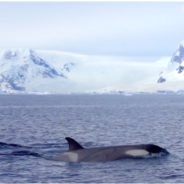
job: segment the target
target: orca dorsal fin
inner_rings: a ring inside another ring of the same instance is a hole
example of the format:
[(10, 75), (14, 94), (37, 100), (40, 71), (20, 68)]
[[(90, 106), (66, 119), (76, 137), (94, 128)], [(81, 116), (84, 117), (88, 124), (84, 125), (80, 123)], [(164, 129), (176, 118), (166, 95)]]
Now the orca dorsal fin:
[(80, 149), (84, 149), (78, 142), (73, 139), (69, 137), (64, 138), (67, 140), (69, 147), (69, 151), (79, 150)]

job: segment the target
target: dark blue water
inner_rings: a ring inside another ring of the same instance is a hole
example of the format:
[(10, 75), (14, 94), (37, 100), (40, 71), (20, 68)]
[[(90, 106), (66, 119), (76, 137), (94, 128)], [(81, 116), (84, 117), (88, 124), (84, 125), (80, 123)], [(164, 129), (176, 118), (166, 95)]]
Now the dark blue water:
[[(42, 182), (60, 182), (93, 182), (97, 183), (108, 182), (150, 182), (184, 182), (184, 100), (184, 96), (166, 95), (136, 95), (132, 96), (112, 95), (70, 95), (22, 96), (14, 95), (12, 96), (0, 95), (0, 141), (7, 144), (0, 144), (0, 183)], [(171, 154), (167, 157), (148, 159), (124, 160), (102, 163), (70, 163), (58, 162), (42, 158), (24, 154), (22, 156), (12, 155), (12, 152), (28, 151), (50, 157), (59, 152), (67, 150), (68, 146), (65, 140), (65, 136), (71, 136), (77, 140), (86, 147), (119, 145), (128, 144), (154, 143), (167, 149)]]

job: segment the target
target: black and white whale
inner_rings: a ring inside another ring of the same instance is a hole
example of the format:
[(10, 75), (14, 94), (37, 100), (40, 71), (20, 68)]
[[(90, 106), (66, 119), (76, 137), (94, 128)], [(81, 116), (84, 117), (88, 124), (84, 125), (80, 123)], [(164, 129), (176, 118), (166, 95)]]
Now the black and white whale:
[(165, 149), (153, 144), (149, 144), (131, 145), (125, 145), (117, 146), (103, 147), (89, 148), (85, 148), (78, 143), (78, 142), (73, 139), (69, 137), (64, 138), (66, 139), (69, 145), (69, 149), (68, 151), (57, 155), (52, 159), (57, 161), (72, 162), (102, 162), (118, 160), (126, 158), (146, 158), (162, 156), (167, 155), (170, 153)]

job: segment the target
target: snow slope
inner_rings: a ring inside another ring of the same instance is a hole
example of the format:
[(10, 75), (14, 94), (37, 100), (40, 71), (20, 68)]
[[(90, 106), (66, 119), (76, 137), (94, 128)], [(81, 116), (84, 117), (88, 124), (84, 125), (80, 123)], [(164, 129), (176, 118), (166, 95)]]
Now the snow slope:
[(84, 55), (66, 52), (56, 51), (51, 51), (24, 49), (8, 49), (0, 51), (0, 93), (58, 93), (62, 94), (75, 93), (124, 93), (129, 94), (129, 92), (152, 92), (156, 91), (161, 87), (160, 83), (156, 83), (160, 71), (164, 70), (168, 63), (169, 59), (168, 57), (158, 59), (152, 58), (120, 57), (122, 56), (106, 56)]
[(36, 52), (30, 49), (11, 49), (9, 50), (2, 50), (0, 53), (0, 88), (1, 92), (13, 93), (22, 92), (26, 93), (39, 92), (55, 92), (55, 89), (51, 89), (54, 82), (55, 81), (61, 82), (67, 80), (67, 75), (72, 69), (75, 64), (67, 60), (66, 62), (60, 62), (57, 67), (54, 62), (50, 63)]
[(181, 42), (168, 63), (167, 67), (161, 72), (157, 81), (160, 85), (160, 89), (164, 90), (168, 90), (177, 91), (184, 90), (184, 42)]

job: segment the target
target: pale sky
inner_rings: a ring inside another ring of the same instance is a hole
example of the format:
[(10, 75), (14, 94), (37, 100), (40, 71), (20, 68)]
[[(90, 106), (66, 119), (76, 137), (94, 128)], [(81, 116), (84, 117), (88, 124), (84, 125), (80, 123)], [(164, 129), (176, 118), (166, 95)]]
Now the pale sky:
[(60, 50), (84, 54), (109, 55), (142, 56), (159, 56), (172, 55), (177, 46), (184, 38), (184, 2), (173, 3), (175, 2), (168, 3), (154, 2), (156, 3), (146, 2), (92, 2), (94, 3), (86, 2), (39, 2), (0, 2), (0, 48), (10, 48), (15, 47), (39, 49)]

